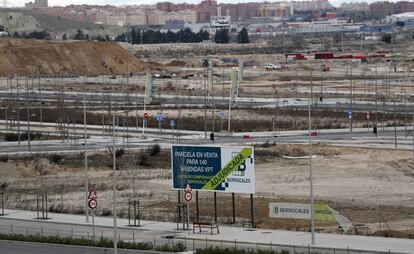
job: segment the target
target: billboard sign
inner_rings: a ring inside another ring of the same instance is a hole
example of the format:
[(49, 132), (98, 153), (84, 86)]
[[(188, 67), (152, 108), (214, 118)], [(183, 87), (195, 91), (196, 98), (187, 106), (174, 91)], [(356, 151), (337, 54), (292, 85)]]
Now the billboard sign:
[(255, 193), (254, 158), (254, 147), (223, 147), (201, 146), (188, 146), (174, 145), (172, 148), (171, 158), (172, 172), (172, 188), (176, 190), (182, 190), (188, 183), (193, 190), (222, 192), (233, 193)]
[(212, 16), (211, 19), (211, 27), (230, 27), (231, 25), (231, 17), (229, 16)]
[[(311, 204), (289, 203), (269, 203), (269, 217), (276, 218), (304, 219), (309, 220), (311, 219)], [(336, 221), (336, 218), (331, 209), (325, 204), (319, 203), (314, 205), (314, 214), (315, 220), (332, 221)]]
[(153, 94), (153, 81), (152, 74), (149, 72), (147, 72), (146, 77), (145, 95), (145, 97), (144, 99), (146, 103), (151, 103), (152, 98)]

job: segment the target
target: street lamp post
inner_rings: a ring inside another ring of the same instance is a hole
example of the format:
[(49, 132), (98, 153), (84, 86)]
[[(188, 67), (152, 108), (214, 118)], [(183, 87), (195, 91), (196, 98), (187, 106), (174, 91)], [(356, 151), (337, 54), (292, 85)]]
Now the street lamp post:
[(87, 145), (87, 140), (86, 121), (86, 99), (84, 95), (83, 106), (84, 128), (84, 154), (85, 180), (85, 207), (86, 223), (89, 223), (89, 212), (88, 202), (89, 182), (88, 166)]
[(112, 177), (113, 185), (113, 239), (114, 247), (113, 245), (114, 251), (112, 253), (117, 254), (118, 235), (117, 230), (117, 211), (116, 196), (117, 192), (116, 187), (116, 156), (115, 127), (115, 116), (116, 114), (114, 112), (113, 117), (113, 122), (112, 139), (113, 145), (112, 149), (113, 161), (113, 179)]
[(311, 130), (311, 104), (309, 99), (308, 104), (308, 108), (309, 126), (308, 131), (309, 151), (309, 176), (310, 186), (311, 216), (311, 244), (314, 245), (315, 243), (315, 235), (314, 216), (314, 203), (313, 184), (313, 178), (312, 159), (312, 149)]

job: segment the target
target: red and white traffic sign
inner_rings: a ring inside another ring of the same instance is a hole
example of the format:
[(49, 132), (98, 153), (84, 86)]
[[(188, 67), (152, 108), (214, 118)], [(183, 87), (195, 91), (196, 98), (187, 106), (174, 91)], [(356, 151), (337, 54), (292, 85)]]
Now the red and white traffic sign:
[(88, 203), (89, 208), (91, 209), (95, 209), (97, 206), (97, 200), (95, 199), (90, 199)]
[(192, 193), (190, 192), (185, 192), (184, 197), (185, 201), (190, 202), (192, 199)]
[(191, 186), (188, 184), (187, 184), (184, 190), (184, 192), (191, 192), (192, 190)]
[(95, 189), (91, 189), (89, 193), (88, 198), (90, 200), (96, 200), (97, 198), (96, 192)]
[(366, 119), (370, 119), (370, 112), (367, 111), (366, 114)]
[(147, 112), (146, 111), (143, 115), (143, 116), (146, 120), (149, 116)]

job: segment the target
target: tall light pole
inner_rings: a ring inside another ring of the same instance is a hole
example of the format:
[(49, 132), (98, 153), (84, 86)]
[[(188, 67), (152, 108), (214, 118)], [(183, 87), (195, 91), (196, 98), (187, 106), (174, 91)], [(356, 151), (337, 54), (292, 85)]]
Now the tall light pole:
[(309, 176), (310, 186), (311, 216), (311, 244), (314, 245), (315, 243), (315, 235), (314, 216), (314, 203), (313, 184), (313, 178), (312, 159), (312, 149), (311, 130), (311, 104), (309, 99), (308, 104), (308, 108), (309, 126), (308, 131), (309, 151)]
[(353, 129), (353, 88), (352, 71), (352, 67), (350, 64), (350, 113), (351, 111), (350, 120), (350, 130), (352, 133)]
[(377, 65), (378, 65), (376, 62), (375, 69), (375, 76), (376, 74), (375, 82), (375, 127), (376, 129), (375, 134), (377, 138), (378, 136), (378, 99), (377, 88), (378, 78)]
[(83, 106), (84, 128), (84, 154), (85, 180), (85, 207), (86, 223), (89, 223), (89, 213), (88, 202), (89, 182), (88, 166), (87, 147), (87, 140), (86, 121), (86, 99), (84, 94)]
[(26, 104), (27, 122), (27, 130), (28, 146), (28, 150), (30, 153), (31, 149), (31, 143), (30, 126), (30, 118), (29, 101), (29, 87), (28, 77), (26, 77)]
[(19, 73), (20, 69), (17, 74), (16, 86), (17, 102), (18, 106), (17, 110), (18, 130), (18, 144), (19, 146), (21, 142), (20, 127), (20, 106), (19, 89)]
[(114, 112), (113, 117), (113, 131), (112, 135), (113, 141), (112, 153), (113, 157), (113, 204), (113, 237), (114, 249), (113, 254), (117, 254), (118, 235), (117, 230), (117, 215), (116, 194), (117, 194), (116, 187), (116, 154), (115, 133), (115, 116), (116, 114)]

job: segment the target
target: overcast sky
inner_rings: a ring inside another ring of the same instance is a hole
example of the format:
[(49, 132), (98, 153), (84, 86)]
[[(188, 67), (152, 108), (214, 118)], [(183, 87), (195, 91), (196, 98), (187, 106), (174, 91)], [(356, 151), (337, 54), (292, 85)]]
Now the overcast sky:
[[(57, 5), (61, 6), (73, 4), (92, 4), (105, 5), (109, 4), (114, 5), (145, 4), (151, 4), (165, 0), (110, 0), (112, 1), (104, 0), (49, 0), (49, 5), (52, 6), (57, 6)], [(25, 2), (33, 1), (35, 0), (7, 0), (12, 2), (13, 6), (23, 6)], [(257, 0), (220, 0), (217, 2), (222, 3), (248, 2), (257, 1)], [(365, 0), (358, 1), (352, 0), (349, 1), (345, 0), (331, 0), (330, 2), (336, 6), (339, 6), (343, 2), (361, 2)], [(182, 2), (194, 3), (198, 3), (202, 0), (189, 0), (185, 1), (181, 0), (168, 0), (171, 2), (181, 3)], [(364, 2), (373, 2), (379, 0), (367, 0)]]

